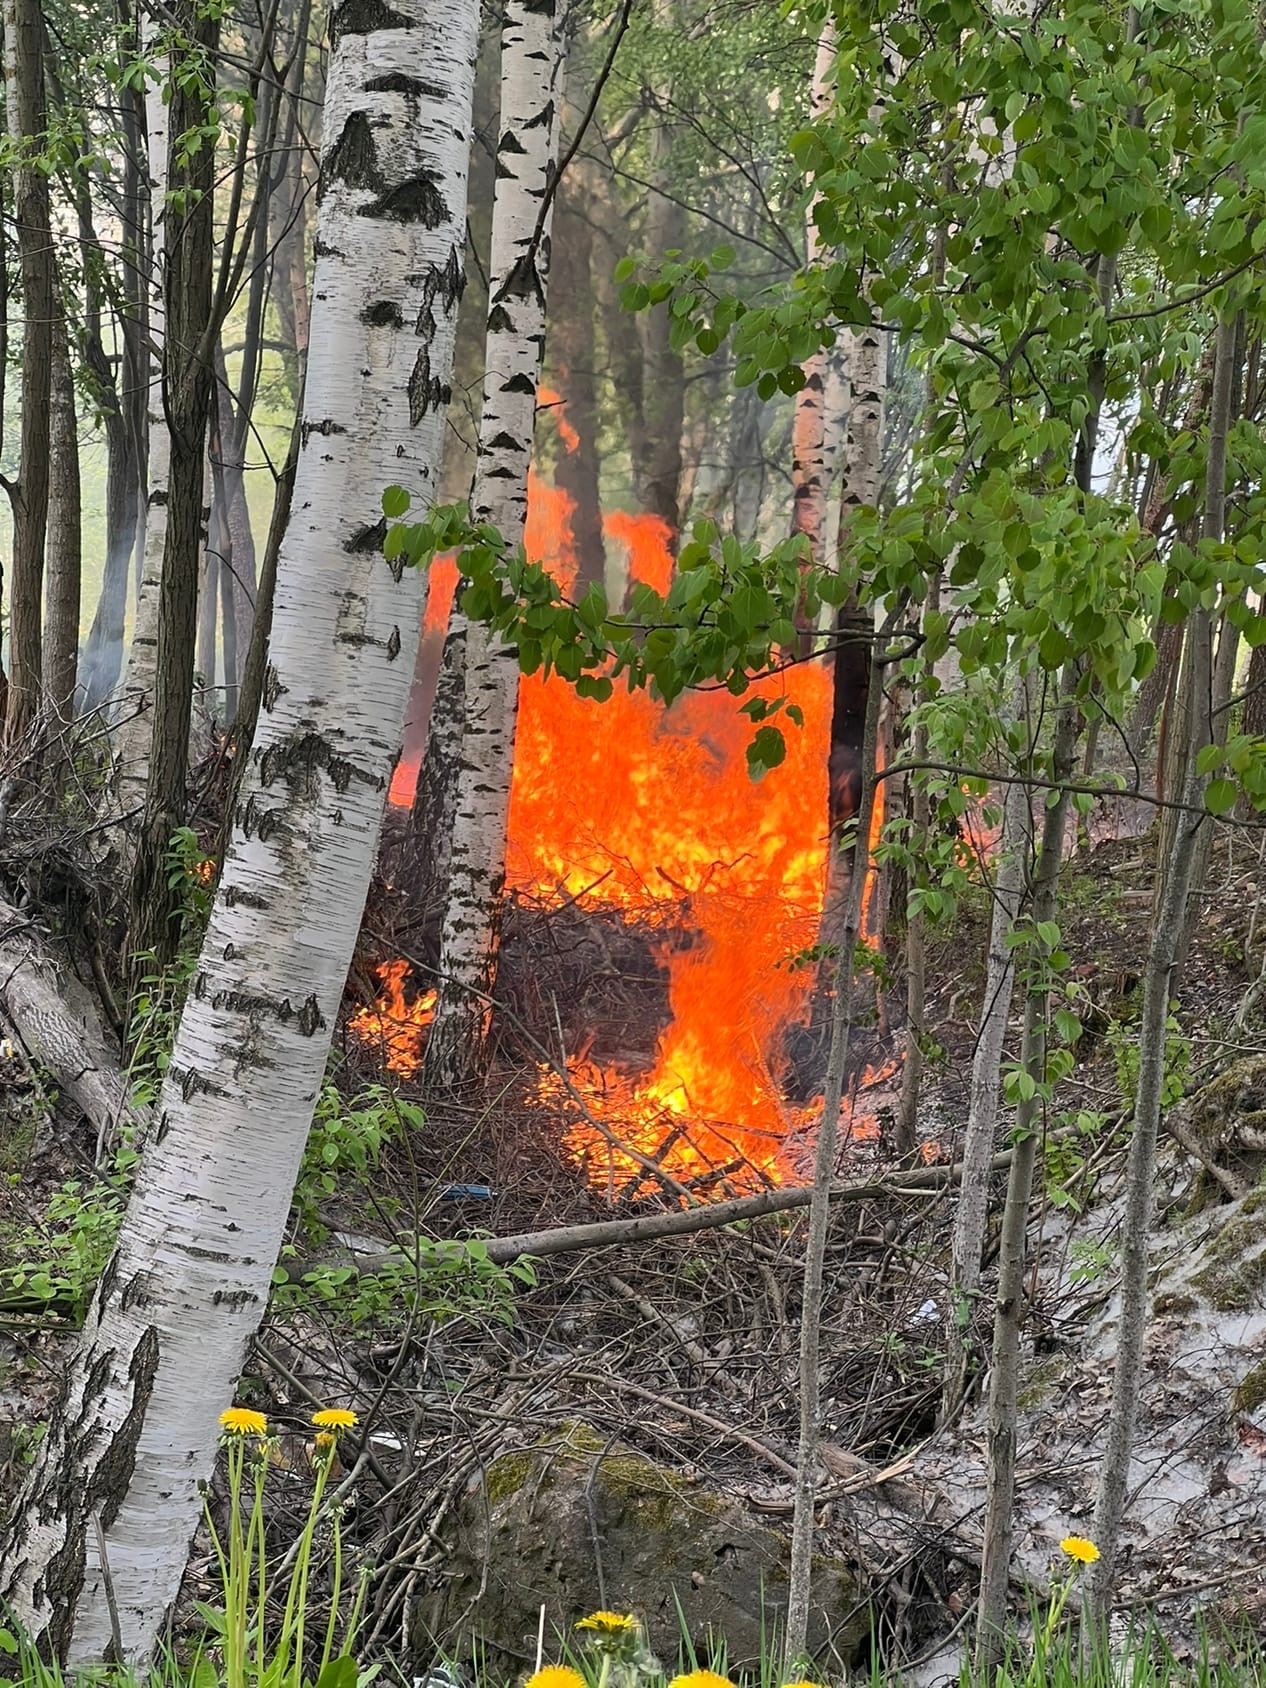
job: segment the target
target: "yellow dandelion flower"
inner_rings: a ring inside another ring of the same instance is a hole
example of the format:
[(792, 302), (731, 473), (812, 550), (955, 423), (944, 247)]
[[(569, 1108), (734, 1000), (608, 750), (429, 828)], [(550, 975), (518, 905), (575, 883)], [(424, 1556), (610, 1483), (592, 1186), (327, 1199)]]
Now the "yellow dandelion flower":
[(265, 1435), (267, 1428), (267, 1420), (265, 1414), (251, 1409), (232, 1407), (220, 1414), (219, 1422), (226, 1433), (242, 1436), (251, 1435)]
[(337, 1440), (336, 1436), (331, 1431), (319, 1431), (314, 1438), (316, 1448), (320, 1450), (328, 1449), (334, 1446)]
[(1074, 1560), (1082, 1564), (1091, 1564), (1100, 1559), (1100, 1550), (1091, 1540), (1077, 1536), (1070, 1536), (1063, 1539), (1060, 1543), (1061, 1550)]
[(733, 1682), (728, 1678), (704, 1669), (697, 1669), (670, 1679), (669, 1688), (735, 1688)]
[(627, 1634), (638, 1629), (638, 1620), (631, 1614), (623, 1615), (611, 1611), (599, 1610), (579, 1621), (575, 1626), (577, 1630), (610, 1636)]
[(335, 1431), (354, 1427), (359, 1421), (356, 1413), (346, 1409), (331, 1408), (321, 1410), (314, 1414), (312, 1421), (314, 1425)]
[(584, 1679), (576, 1670), (563, 1666), (549, 1665), (535, 1672), (527, 1681), (524, 1688), (587, 1688)]

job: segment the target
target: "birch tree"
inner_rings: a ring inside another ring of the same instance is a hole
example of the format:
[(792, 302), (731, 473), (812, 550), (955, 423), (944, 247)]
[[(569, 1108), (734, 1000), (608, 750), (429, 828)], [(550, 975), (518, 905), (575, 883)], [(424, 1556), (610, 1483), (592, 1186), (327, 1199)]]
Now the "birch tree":
[(293, 512), (279, 562), (272, 639), (259, 723), (210, 922), (157, 1112), (157, 1125), (113, 1256), (102, 1277), (44, 1442), (0, 1551), (0, 1596), (49, 1651), (78, 1662), (103, 1657), (111, 1646), (111, 1620), (94, 1530), (102, 1528), (124, 1654), (143, 1661), (178, 1588), (224, 1408), (264, 1307), (364, 901), (407, 703), (424, 579), (384, 559), (383, 488), (406, 482), (428, 495), (438, 471), (462, 264), (477, 11), (476, 0), (345, 0), (333, 9), (308, 383)]
[(146, 499), (138, 595), (124, 676), (115, 751), (119, 808), (125, 813), (139, 808), (144, 801), (157, 662), (159, 611), (163, 556), (166, 545), (170, 440), (163, 400), (163, 369), (165, 334), (165, 270), (169, 152), (169, 108), (163, 96), (171, 75), (171, 59), (156, 16), (142, 9), (141, 51), (151, 70), (145, 93), (146, 148), (149, 212), (147, 327), (150, 346), (147, 425)]
[[(819, 350), (804, 366), (804, 384), (796, 396), (792, 435), (793, 532), (806, 536), (814, 559), (823, 560), (828, 556), (827, 509), (841, 441), (846, 395), (842, 349), (832, 347)], [(830, 109), (838, 58), (838, 46), (834, 26), (829, 20), (817, 43), (809, 112), (816, 121)], [(822, 257), (822, 243), (814, 212), (821, 196), (813, 195), (806, 220), (806, 265), (815, 265)]]
[[(472, 518), (493, 525), (512, 550), (521, 542), (527, 510), (527, 480), (544, 334), (549, 230), (549, 192), (557, 143), (562, 31), (554, 0), (509, 0), (503, 25), (500, 136), (491, 243), (484, 393), (472, 503)], [(517, 650), (481, 625), (457, 623), (450, 634), (444, 665), (460, 660), (464, 670), (464, 726), (457, 775), (439, 965), (440, 988), (426, 1056), (425, 1074), (428, 1085), (450, 1087), (478, 1075), (484, 1053), (504, 896), (506, 842), (519, 681)], [(453, 647), (461, 639), (465, 657)]]

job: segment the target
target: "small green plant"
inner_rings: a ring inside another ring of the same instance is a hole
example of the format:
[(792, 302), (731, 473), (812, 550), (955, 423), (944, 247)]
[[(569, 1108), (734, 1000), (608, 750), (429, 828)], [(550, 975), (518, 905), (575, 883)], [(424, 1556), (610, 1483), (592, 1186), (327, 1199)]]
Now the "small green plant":
[(421, 1108), (399, 1098), (382, 1086), (369, 1086), (350, 1100), (344, 1098), (333, 1081), (327, 1078), (319, 1096), (295, 1192), (295, 1204), (302, 1233), (312, 1243), (322, 1243), (329, 1233), (320, 1213), (321, 1204), (352, 1187), (367, 1189), (385, 1146), (405, 1130), (418, 1132), (424, 1124)]
[(415, 1237), (403, 1245), (402, 1259), (362, 1274), (353, 1266), (318, 1266), (293, 1279), (286, 1263), (287, 1251), (274, 1272), (273, 1306), (298, 1310), (320, 1307), (340, 1323), (355, 1328), (418, 1314), (437, 1324), (464, 1318), (476, 1323), (513, 1324), (515, 1288), (535, 1285), (536, 1275), (531, 1259), (523, 1258), (504, 1266), (490, 1260), (486, 1243), (477, 1238), (464, 1241)]
[(106, 1181), (83, 1182), (71, 1179), (62, 1184), (49, 1200), (44, 1219), (8, 1235), (4, 1241), (5, 1253), (13, 1263), (0, 1270), (0, 1306), (39, 1306), (58, 1311), (80, 1324), (96, 1282), (112, 1250), (122, 1218), (124, 1197)]
[[(1191, 1040), (1183, 1035), (1176, 1013), (1172, 1011), (1177, 1005), (1171, 1003), (1171, 1012), (1167, 1015), (1164, 1067), (1161, 1102), (1163, 1108), (1171, 1107), (1184, 1096), (1190, 1076), (1192, 1049)], [(1138, 1040), (1135, 1030), (1121, 1021), (1114, 1021), (1107, 1028), (1106, 1039), (1114, 1058), (1118, 1088), (1124, 1105), (1133, 1110), (1137, 1090), (1139, 1067)]]

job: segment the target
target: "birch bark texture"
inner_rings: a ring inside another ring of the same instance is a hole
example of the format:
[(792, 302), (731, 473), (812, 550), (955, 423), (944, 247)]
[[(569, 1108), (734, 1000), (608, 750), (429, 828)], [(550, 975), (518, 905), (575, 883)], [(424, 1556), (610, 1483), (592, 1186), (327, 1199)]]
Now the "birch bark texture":
[[(483, 403), (471, 506), (474, 520), (493, 524), (511, 551), (522, 541), (527, 511), (527, 484), (544, 339), (550, 227), (550, 193), (558, 142), (564, 8), (552, 0), (508, 0), (502, 32), (500, 132), (491, 238)], [(448, 664), (456, 637), (464, 641), (464, 722), (459, 756), (439, 961), (440, 986), (424, 1064), (427, 1086), (449, 1089), (477, 1079), (483, 1067), (504, 900), (506, 843), (519, 687), (518, 652), (478, 625), (454, 622), (444, 657)]]
[(398, 572), (383, 559), (382, 489), (403, 482), (428, 497), (438, 472), (462, 265), (478, 4), (473, 0), (344, 0), (332, 13), (308, 388), (293, 512), (279, 562), (275, 614), (261, 715), (202, 954), (187, 1000), (155, 1128), (115, 1252), (103, 1275), (42, 1450), (0, 1550), (0, 1596), (50, 1652), (80, 1663), (112, 1652), (110, 1616), (93, 1534), (100, 1519), (126, 1657), (144, 1661), (176, 1593), (225, 1408), (267, 1296), (366, 894), (407, 701), (425, 581), (417, 571)]
[(160, 593), (167, 528), (170, 440), (164, 402), (166, 322), (165, 287), (168, 171), (169, 167), (169, 108), (163, 96), (171, 80), (171, 56), (156, 15), (142, 8), (141, 49), (156, 74), (146, 85), (145, 110), (149, 205), (148, 328), (150, 349), (147, 418), (146, 498), (138, 590), (124, 676), (115, 744), (116, 793), (119, 810), (128, 814), (143, 806), (148, 767), (153, 698), (157, 667)]
[[(804, 365), (805, 383), (796, 397), (792, 434), (793, 534), (806, 536), (815, 562), (822, 563), (828, 554), (827, 511), (842, 438), (845, 398), (845, 380), (842, 348), (835, 346), (817, 351)], [(834, 26), (829, 20), (818, 40), (810, 99), (810, 117), (815, 121), (823, 117), (834, 97), (839, 44)], [(815, 194), (808, 208), (805, 233), (806, 268), (812, 268), (822, 256), (821, 238), (814, 212), (822, 196)]]

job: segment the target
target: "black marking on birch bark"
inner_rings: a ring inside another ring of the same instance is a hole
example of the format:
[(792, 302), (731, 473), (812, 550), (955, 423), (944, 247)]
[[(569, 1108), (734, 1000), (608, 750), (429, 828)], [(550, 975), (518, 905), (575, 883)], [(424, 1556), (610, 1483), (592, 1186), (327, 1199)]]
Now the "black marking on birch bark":
[(124, 1287), (120, 1299), (121, 1311), (128, 1312), (135, 1306), (145, 1306), (150, 1299), (147, 1293), (148, 1275), (139, 1271), (132, 1276)]
[(378, 164), (376, 144), (367, 114), (362, 111), (353, 111), (348, 116), (340, 134), (323, 159), (318, 177), (317, 200), (319, 205), (333, 182), (342, 181), (350, 188), (381, 195), (386, 189), (386, 180)]
[[(195, 1095), (199, 1093), (215, 1097), (225, 1097), (228, 1093), (225, 1088), (204, 1075), (191, 1068), (185, 1071), (178, 1079), (183, 1100), (187, 1102)], [(174, 1068), (168, 1070), (175, 1072)]]
[(488, 443), (485, 449), (491, 451), (507, 451), (523, 454), (526, 449), (524, 442), (518, 437), (503, 430), (495, 435)]
[(116, 1245), (109, 1258), (99, 1280), (98, 1287), (98, 1300), (101, 1305), (105, 1305), (113, 1293), (119, 1270), (119, 1252)]
[(347, 34), (367, 34), (386, 29), (411, 29), (415, 27), (413, 19), (393, 9), (383, 0), (346, 0), (332, 12), (329, 26), (331, 47), (335, 48)]
[(364, 84), (366, 92), (396, 92), (416, 101), (443, 102), (448, 96), (447, 90), (439, 86), (397, 71), (374, 77)]
[(89, 1480), (86, 1497), (88, 1514), (100, 1510), (102, 1529), (108, 1531), (117, 1516), (128, 1489), (135, 1466), (136, 1451), (151, 1397), (160, 1357), (160, 1343), (156, 1327), (148, 1326), (142, 1333), (133, 1351), (128, 1370), (132, 1391), (129, 1408)]
[(346, 793), (355, 779), (371, 789), (381, 789), (384, 783), (381, 777), (360, 768), (350, 760), (335, 753), (324, 736), (315, 732), (295, 733), (286, 740), (268, 747), (260, 759), (260, 781), (266, 787), (281, 778), (294, 790), (309, 798), (317, 796), (317, 774), (323, 771), (336, 791)]
[(171, 1124), (170, 1112), (163, 1110), (159, 1117), (154, 1140), (156, 1144), (162, 1143), (168, 1134)]
[(243, 887), (229, 885), (222, 888), (222, 899), (226, 907), (240, 906), (262, 911), (269, 908), (270, 903), (267, 897)]
[(529, 15), (552, 17), (556, 12), (557, 0), (521, 0), (522, 10)]
[(488, 334), (513, 332), (513, 322), (503, 305), (497, 303), (491, 307), (488, 317), (486, 327)]
[[(340, 258), (344, 256), (342, 250), (316, 237), (314, 241), (314, 259), (327, 256)], [(324, 292), (316, 294), (318, 298), (324, 299)]]
[[(401, 645), (401, 637), (398, 625), (393, 627), (392, 631), (386, 643), (386, 652), (388, 660), (394, 662), (400, 653)], [(396, 575), (396, 580), (400, 579), (401, 575)]]
[(527, 150), (521, 143), (513, 131), (507, 129), (502, 135), (498, 144), (498, 155), (504, 154), (525, 156)]
[(383, 219), (403, 224), (421, 223), (427, 229), (438, 228), (449, 219), (448, 205), (438, 185), (443, 178), (436, 172), (424, 170), (388, 188), (380, 188), (376, 199), (357, 208), (357, 215), (370, 218)]
[(234, 1257), (227, 1252), (200, 1248), (192, 1245), (186, 1245), (183, 1251), (188, 1258), (201, 1261), (211, 1261), (221, 1265), (230, 1263)]
[(326, 437), (347, 433), (347, 428), (328, 418), (324, 418), (318, 422), (305, 420), (301, 425), (301, 440), (303, 447), (307, 447), (310, 437), (314, 434)]
[(228, 1307), (234, 1313), (239, 1312), (248, 1305), (258, 1301), (258, 1297), (251, 1291), (243, 1289), (231, 1291), (217, 1290), (212, 1297), (212, 1304), (218, 1306), (223, 1305)]
[(450, 251), (449, 258), (443, 266), (432, 266), (423, 276), (407, 278), (413, 283), (420, 286), (422, 296), (415, 324), (415, 335), (430, 338), (437, 328), (433, 307), (438, 298), (446, 310), (454, 308), (461, 298), (465, 288), (465, 275), (458, 249), (454, 246)]
[(494, 174), (494, 180), (498, 181), (503, 180), (514, 179), (515, 173), (507, 166), (502, 161), (499, 155), (495, 163)]
[(407, 385), (411, 425), (416, 427), (431, 410), (446, 407), (451, 397), (451, 386), (431, 374), (429, 348), (426, 344), (420, 348)]
[(511, 377), (503, 386), (501, 392), (509, 394), (519, 394), (535, 396), (537, 389), (536, 380), (531, 376), (523, 371)]
[(505, 465), (500, 465), (486, 470), (486, 478), (516, 479), (520, 471)]
[(148, 508), (159, 508), (166, 507), (169, 498), (166, 489), (159, 488), (151, 492), (148, 499)]
[(371, 525), (362, 525), (344, 542), (343, 549), (350, 554), (375, 554), (381, 551), (386, 538), (387, 526), (385, 516)]
[(403, 314), (398, 304), (392, 300), (379, 300), (367, 306), (360, 314), (360, 320), (370, 327), (391, 327), (397, 329), (403, 328), (404, 324)]
[[(553, 121), (555, 107), (553, 101), (549, 99), (537, 113), (525, 120), (522, 126), (524, 130), (539, 128), (548, 128)], [(538, 199), (543, 196), (537, 191), (531, 196)], [(539, 59), (543, 59), (545, 55), (532, 55)]]
[(266, 666), (262, 689), (262, 700), (265, 710), (271, 713), (282, 696), (286, 695), (288, 689), (281, 684), (276, 666), (269, 662)]
[(224, 946), (222, 954), (224, 960), (229, 962), (237, 958), (237, 951), (234, 944), (231, 942)]

